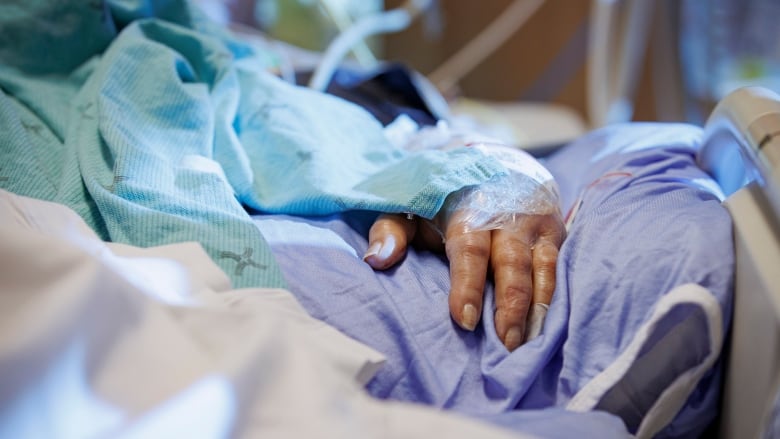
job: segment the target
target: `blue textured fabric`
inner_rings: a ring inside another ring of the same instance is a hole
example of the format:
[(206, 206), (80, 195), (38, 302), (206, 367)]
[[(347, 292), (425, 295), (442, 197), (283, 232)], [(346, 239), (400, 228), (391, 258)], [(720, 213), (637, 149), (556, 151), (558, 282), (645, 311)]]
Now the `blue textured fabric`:
[(234, 286), (281, 286), (285, 283), (269, 249), (245, 210), (316, 215), (359, 209), (395, 212), (407, 211), (433, 217), (448, 193), (483, 181), (504, 170), (498, 163), (469, 149), (452, 153), (431, 152), (410, 155), (393, 147), (385, 138), (380, 124), (363, 109), (340, 99), (286, 83), (266, 72), (272, 55), (227, 33), (203, 18), (186, 0), (122, 0), (87, 2), (79, 0), (20, 0), (0, 3), (0, 187), (16, 193), (66, 204), (80, 214), (104, 239), (144, 246), (196, 240), (232, 278)]
[[(624, 352), (642, 324), (646, 322), (657, 301), (676, 286), (691, 283), (706, 287), (720, 304), (726, 323), (730, 315), (734, 256), (730, 217), (710, 189), (715, 183), (694, 164), (702, 130), (689, 125), (635, 124), (607, 128), (587, 135), (545, 161), (560, 183), (564, 213), (579, 199), (583, 201), (560, 252), (555, 295), (541, 336), (509, 354), (494, 333), (492, 286), (488, 286), (482, 322), (474, 333), (461, 331), (448, 315), (449, 274), (444, 256), (418, 250), (411, 251), (399, 266), (384, 272), (374, 272), (359, 259), (368, 246), (365, 237), (373, 215), (367, 214), (305, 220), (291, 217), (257, 217), (257, 221), (272, 246), (283, 271), (289, 274), (291, 289), (311, 313), (386, 354), (389, 360), (367, 387), (375, 397), (416, 401), (451, 409), (522, 429), (522, 417), (512, 418), (515, 411), (566, 406), (573, 396)], [(719, 389), (717, 367), (705, 376), (665, 433), (666, 437), (694, 437), (706, 427), (716, 413)], [(650, 396), (668, 386), (681, 370), (671, 363), (686, 365), (702, 360), (692, 349), (666, 351), (668, 362), (653, 368), (661, 373), (645, 389)], [(682, 306), (661, 323), (652, 343), (673, 325), (687, 308)], [(693, 324), (685, 335), (709, 347), (706, 333)]]
[(775, 397), (774, 403), (765, 423), (763, 434), (763, 439), (770, 439), (780, 437), (780, 389)]

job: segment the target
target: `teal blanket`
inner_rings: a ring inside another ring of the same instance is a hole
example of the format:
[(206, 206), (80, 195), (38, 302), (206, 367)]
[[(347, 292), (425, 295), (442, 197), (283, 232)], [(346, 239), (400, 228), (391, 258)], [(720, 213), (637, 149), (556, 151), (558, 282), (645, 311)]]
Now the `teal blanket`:
[(267, 72), (275, 56), (209, 22), (186, 0), (13, 0), (0, 3), (0, 188), (22, 195), (63, 203), (78, 212), (103, 239), (141, 246), (151, 246), (183, 241), (197, 241), (232, 278), (235, 287), (286, 285), (271, 252), (246, 210), (303, 215), (322, 215), (357, 209), (390, 212), (410, 212), (426, 217), (434, 216), (448, 193), (468, 185), (478, 184), (505, 170), (498, 163), (474, 151), (408, 153), (393, 147), (385, 138), (381, 125), (362, 109), (334, 97), (288, 84)]

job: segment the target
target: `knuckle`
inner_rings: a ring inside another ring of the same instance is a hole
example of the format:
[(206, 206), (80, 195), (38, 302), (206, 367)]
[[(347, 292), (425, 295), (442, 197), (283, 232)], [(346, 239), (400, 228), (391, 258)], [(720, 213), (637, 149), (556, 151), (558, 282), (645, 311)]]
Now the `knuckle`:
[(557, 262), (558, 256), (558, 249), (551, 245), (542, 245), (535, 248), (533, 256), (535, 268), (544, 269), (554, 268)]
[(494, 266), (499, 267), (512, 267), (522, 271), (528, 271), (531, 267), (531, 258), (527, 247), (523, 246), (501, 246), (496, 248), (491, 256)]
[(530, 285), (512, 285), (506, 287), (498, 305), (505, 313), (512, 314), (521, 314), (527, 311), (532, 298), (532, 291)]
[(564, 240), (567, 234), (566, 229), (560, 217), (556, 215), (547, 222), (547, 227), (543, 230), (543, 234), (551, 239), (558, 246), (560, 246)]
[(555, 269), (557, 263), (558, 257), (557, 252), (551, 251), (537, 251), (535, 250), (533, 254), (533, 267), (534, 271), (542, 269)]
[(481, 243), (471, 239), (465, 239), (459, 242), (447, 245), (447, 253), (450, 258), (453, 256), (460, 256), (468, 258), (473, 258), (488, 259), (490, 256), (490, 251), (489, 247)]

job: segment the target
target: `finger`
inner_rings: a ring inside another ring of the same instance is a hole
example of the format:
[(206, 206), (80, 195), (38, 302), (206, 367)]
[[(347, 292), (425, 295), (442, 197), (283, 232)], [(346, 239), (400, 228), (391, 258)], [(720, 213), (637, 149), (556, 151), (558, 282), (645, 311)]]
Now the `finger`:
[(533, 283), (534, 287), (533, 302), (549, 305), (552, 300), (556, 282), (556, 271), (559, 249), (565, 237), (565, 229), (558, 215), (538, 216), (534, 219), (541, 222), (536, 227), (541, 231), (533, 246)]
[(462, 328), (470, 331), (475, 329), (481, 314), (483, 298), (490, 252), (490, 245), (491, 235), (489, 231), (465, 233), (462, 226), (456, 225), (448, 228), (446, 238), (445, 251), (450, 263), (451, 289), (449, 299), (450, 312), (453, 318)]
[(550, 215), (540, 216), (539, 219), (541, 222), (539, 234), (539, 238), (547, 240), (558, 248), (560, 248), (566, 236), (566, 229), (561, 217), (556, 214)]
[(416, 220), (411, 220), (401, 214), (384, 214), (379, 216), (369, 230), (369, 244), (363, 259), (374, 269), (383, 270), (391, 267), (401, 260), (405, 254), (409, 243), (414, 237), (416, 229)]
[(528, 341), (536, 337), (541, 333), (548, 309), (553, 297), (556, 284), (556, 271), (559, 249), (565, 237), (565, 229), (558, 215), (539, 218), (542, 222), (540, 226), (541, 233), (533, 247), (533, 280), (534, 284), (533, 303), (528, 313), (525, 340)]
[(551, 303), (556, 283), (556, 267), (559, 250), (557, 245), (546, 239), (539, 239), (533, 248), (533, 303), (543, 303), (547, 305)]
[(491, 258), (495, 285), (496, 303), (495, 324), (497, 334), (508, 350), (512, 351), (524, 342), (526, 329), (526, 320), (534, 293), (534, 281), (532, 276), (533, 260), (529, 234), (531, 229), (521, 227), (517, 229), (501, 229), (493, 231)]

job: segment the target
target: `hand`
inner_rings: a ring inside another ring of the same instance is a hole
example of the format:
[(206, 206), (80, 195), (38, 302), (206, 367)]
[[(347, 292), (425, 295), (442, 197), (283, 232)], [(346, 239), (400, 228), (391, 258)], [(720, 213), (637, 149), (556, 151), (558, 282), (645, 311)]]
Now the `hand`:
[(565, 230), (559, 214), (537, 215), (517, 215), (513, 221), (500, 229), (485, 231), (468, 231), (464, 222), (458, 220), (456, 212), (445, 232), (445, 245), (437, 229), (427, 220), (416, 218), (412, 220), (403, 215), (387, 214), (381, 215), (372, 226), (369, 233), (369, 247), (364, 258), (373, 268), (381, 270), (391, 267), (401, 260), (411, 242), (435, 251), (445, 251), (450, 263), (451, 288), (449, 302), (451, 316), (463, 329), (474, 330), (482, 313), (484, 289), (489, 270), (494, 280), (496, 297), (495, 330), (507, 349), (512, 351), (524, 342), (526, 335), (526, 319), (533, 304), (550, 304), (555, 287), (558, 251), (565, 237)]

